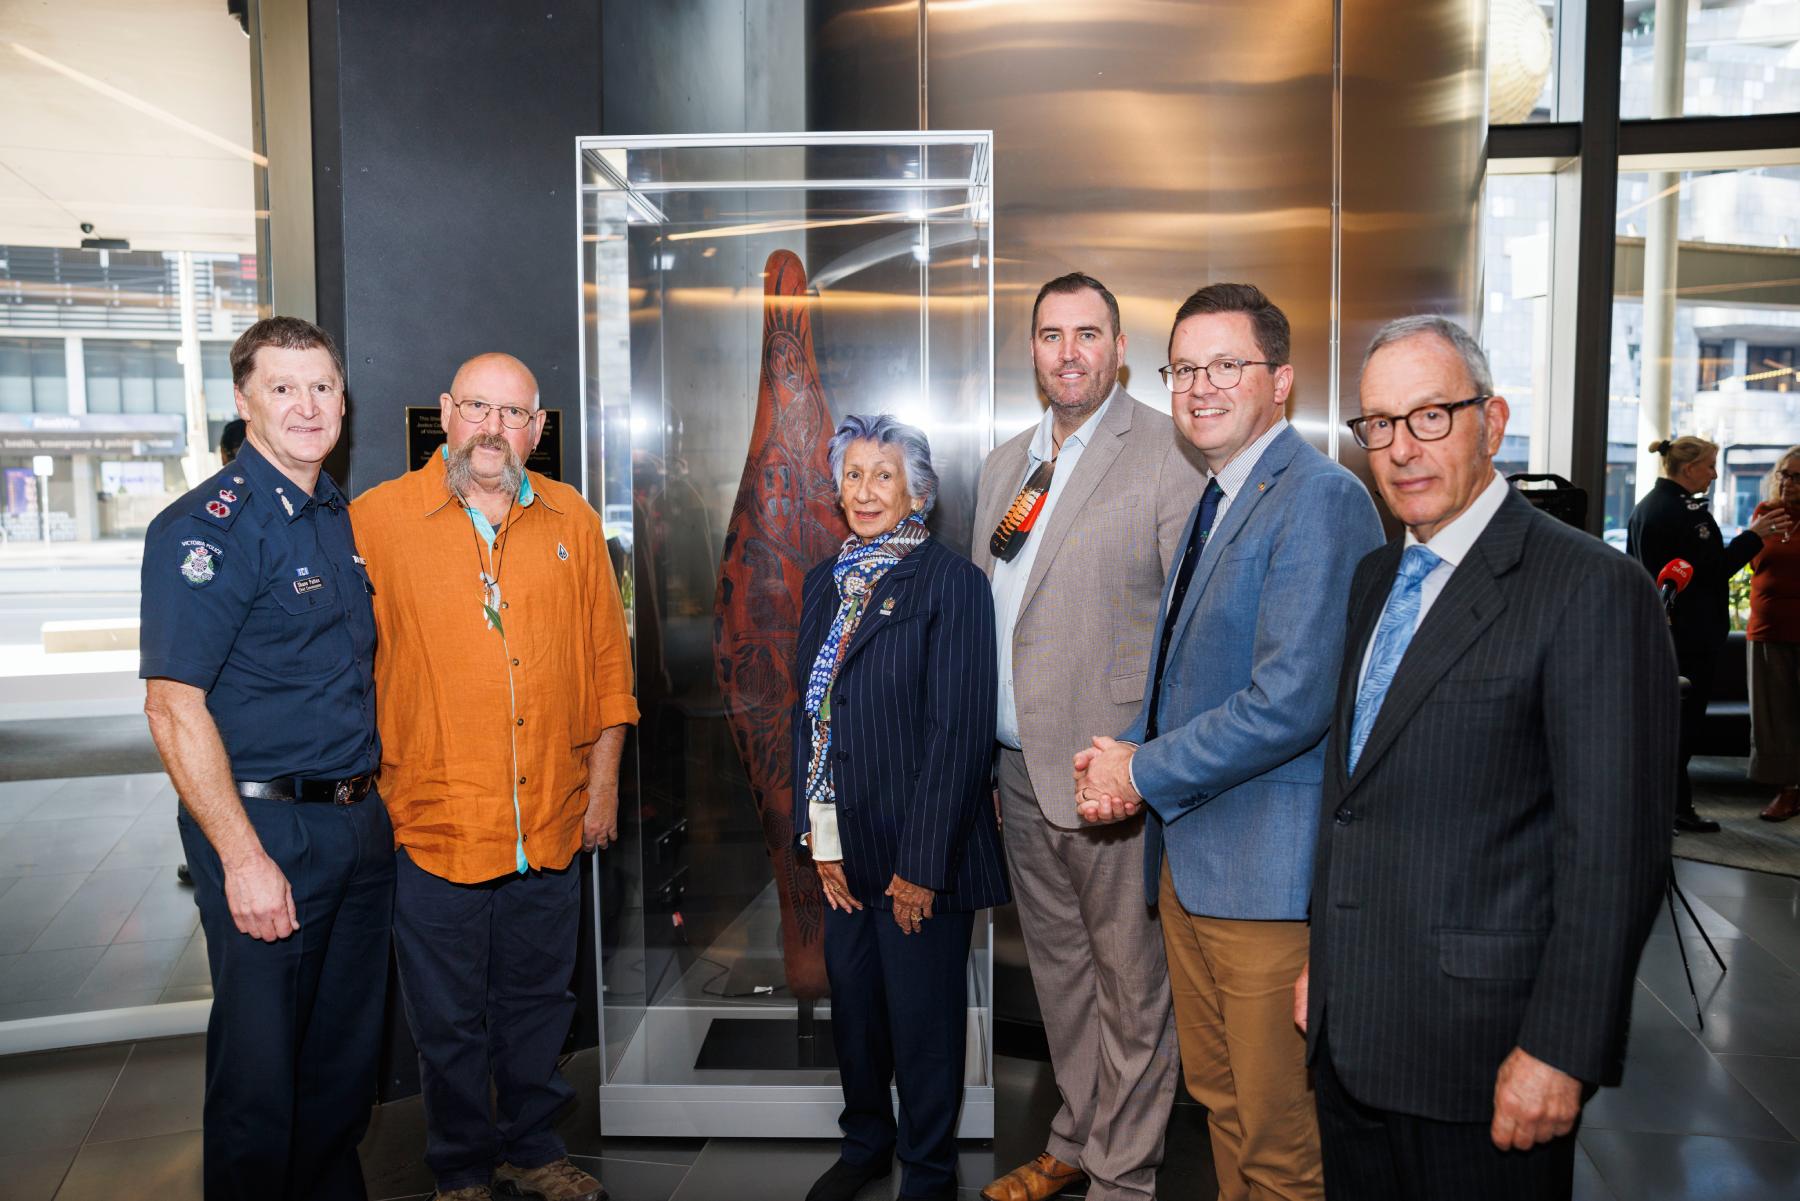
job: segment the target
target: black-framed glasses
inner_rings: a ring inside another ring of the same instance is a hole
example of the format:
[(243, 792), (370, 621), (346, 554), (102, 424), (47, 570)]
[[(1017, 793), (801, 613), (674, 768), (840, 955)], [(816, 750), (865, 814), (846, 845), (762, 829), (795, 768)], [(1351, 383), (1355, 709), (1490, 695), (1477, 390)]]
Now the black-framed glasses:
[(1800, 484), (1800, 472), (1784, 471), (1777, 472), (1777, 477), (1783, 485), (1789, 485)]
[(1203, 371), (1214, 388), (1231, 389), (1241, 381), (1243, 368), (1252, 365), (1275, 367), (1281, 365), (1270, 361), (1260, 361), (1237, 358), (1219, 358), (1201, 367), (1190, 364), (1170, 364), (1158, 369), (1162, 380), (1171, 393), (1179, 394), (1191, 390), (1199, 373)]
[(465, 421), (479, 425), (485, 421), (490, 412), (498, 411), (502, 424), (508, 428), (519, 429), (524, 427), (544, 410), (531, 410), (509, 405), (495, 405), (485, 401), (473, 399), (453, 400), (456, 408)]
[(1483, 403), (1493, 397), (1484, 395), (1453, 402), (1421, 406), (1402, 416), (1366, 416), (1348, 420), (1346, 424), (1359, 445), (1368, 450), (1383, 449), (1392, 444), (1397, 426), (1404, 425), (1416, 441), (1434, 441), (1444, 439), (1451, 431), (1454, 413), (1458, 410)]

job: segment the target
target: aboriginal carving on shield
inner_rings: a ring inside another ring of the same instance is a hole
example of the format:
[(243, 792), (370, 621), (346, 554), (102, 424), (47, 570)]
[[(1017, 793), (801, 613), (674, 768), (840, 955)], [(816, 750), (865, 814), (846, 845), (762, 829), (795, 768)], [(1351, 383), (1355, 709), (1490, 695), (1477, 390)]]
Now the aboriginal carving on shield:
[(793, 818), (791, 715), (797, 696), (792, 663), (799, 624), (802, 581), (809, 568), (836, 552), (846, 534), (826, 453), (833, 426), (815, 362), (805, 268), (793, 253), (776, 250), (766, 262), (762, 358), (756, 413), (746, 463), (724, 540), (715, 610), (714, 650), (718, 680), (735, 746), (748, 776), (780, 898), (786, 979), (795, 998), (820, 998), (827, 993), (822, 955), (823, 903), (816, 870), (796, 852)]

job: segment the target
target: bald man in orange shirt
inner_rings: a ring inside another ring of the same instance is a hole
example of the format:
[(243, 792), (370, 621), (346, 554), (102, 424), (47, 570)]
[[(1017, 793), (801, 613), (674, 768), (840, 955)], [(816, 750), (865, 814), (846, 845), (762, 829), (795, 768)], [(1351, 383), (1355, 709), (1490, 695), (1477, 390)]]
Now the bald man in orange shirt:
[(572, 992), (580, 892), (576, 852), (608, 846), (617, 833), (618, 771), (626, 727), (638, 720), (623, 610), (600, 519), (577, 490), (524, 468), (544, 426), (535, 378), (508, 354), (483, 354), (464, 363), (439, 401), (447, 445), (421, 468), (372, 490), (354, 502), (350, 514), (375, 594), (377, 714), (383, 745), (380, 780), (398, 844), (394, 934), (406, 1011), (419, 1051), (428, 1133), (426, 1159), (444, 1201), (481, 1201), (493, 1195), (595, 1201), (605, 1193), (596, 1179), (571, 1164), (551, 1119), (574, 1094), (555, 1067), (575, 1009)]

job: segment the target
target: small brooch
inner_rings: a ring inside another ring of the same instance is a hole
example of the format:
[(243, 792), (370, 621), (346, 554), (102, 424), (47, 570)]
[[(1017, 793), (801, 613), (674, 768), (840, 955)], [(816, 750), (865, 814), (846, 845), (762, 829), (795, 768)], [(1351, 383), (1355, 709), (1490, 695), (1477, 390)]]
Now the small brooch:
[(885, 599), (881, 607), (880, 612), (883, 616), (891, 614), (895, 607), (896, 603), (896, 598), (890, 597)]

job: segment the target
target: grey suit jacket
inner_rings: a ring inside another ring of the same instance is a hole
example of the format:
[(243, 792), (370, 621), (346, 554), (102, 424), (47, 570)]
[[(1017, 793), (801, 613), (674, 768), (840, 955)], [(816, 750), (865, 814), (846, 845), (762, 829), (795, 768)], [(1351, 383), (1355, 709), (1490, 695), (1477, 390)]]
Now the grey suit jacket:
[[(1059, 496), (1047, 526), (1031, 533), (1042, 540), (1023, 594), (1013, 640), (1013, 680), (1021, 741), (1032, 785), (1047, 820), (1063, 828), (1079, 828), (1073, 793), (1073, 756), (1097, 734), (1112, 735), (1129, 725), (1143, 698), (1163, 584), (1189, 516), (1208, 479), (1200, 455), (1178, 433), (1171, 418), (1141, 404), (1116, 385), (1104, 417)], [(995, 562), (988, 548), (990, 536), (1024, 481), (1034, 425), (995, 449), (986, 459), (979, 482), (971, 560), (991, 576)]]

